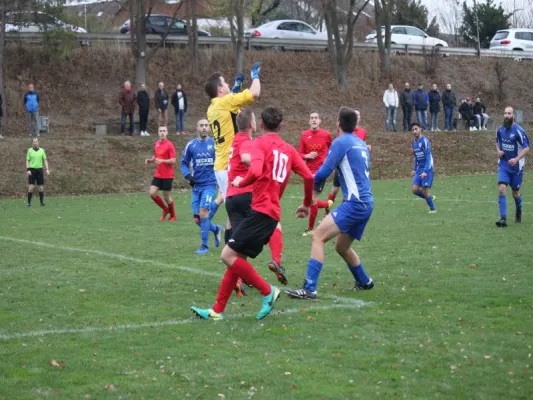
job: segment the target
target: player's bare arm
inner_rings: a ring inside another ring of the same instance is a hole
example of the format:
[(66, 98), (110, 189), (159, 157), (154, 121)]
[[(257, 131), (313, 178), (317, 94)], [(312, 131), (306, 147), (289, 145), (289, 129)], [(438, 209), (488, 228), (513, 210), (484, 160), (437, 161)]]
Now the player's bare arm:
[(502, 152), (501, 150), (498, 143), (496, 143), (496, 147), (497, 153), (499, 157), (499, 158), (503, 158), (504, 154), (503, 150)]
[(26, 163), (27, 175), (31, 175), (30, 166), (29, 160), (26, 160)]
[(167, 159), (163, 160), (163, 159), (156, 158), (155, 161), (156, 164), (167, 164), (172, 165), (176, 163), (176, 158), (174, 157), (175, 158)]
[(518, 155), (518, 156), (509, 160), (509, 165), (514, 166), (524, 157), (529, 153), (529, 147), (527, 147), (523, 149), (522, 150)]
[(44, 163), (44, 164), (47, 176), (48, 175), (50, 175), (49, 164), (48, 166), (48, 162), (45, 158)]
[(153, 156), (150, 158), (145, 159), (145, 164), (147, 164), (154, 163), (156, 159), (155, 160), (155, 156)]

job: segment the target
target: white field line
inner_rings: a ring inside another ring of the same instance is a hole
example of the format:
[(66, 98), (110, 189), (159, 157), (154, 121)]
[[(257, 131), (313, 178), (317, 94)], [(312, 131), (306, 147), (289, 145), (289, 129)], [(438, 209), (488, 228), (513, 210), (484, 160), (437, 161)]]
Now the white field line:
[[(8, 334), (0, 334), (0, 341), (6, 341), (25, 338), (29, 338), (42, 337), (51, 335), (84, 334), (110, 332), (125, 330), (136, 330), (148, 328), (153, 328), (200, 323), (207, 323), (194, 316), (194, 318), (167, 320), (168, 321), (151, 322), (136, 324), (126, 324), (109, 327), (91, 327), (63, 329), (41, 330)], [(290, 308), (272, 312), (270, 316), (289, 314), (324, 311), (329, 311), (335, 309), (352, 309), (359, 308), (372, 304), (359, 299), (357, 304), (353, 298), (354, 302), (347, 304), (333, 304), (325, 306), (315, 306), (311, 305), (307, 302), (301, 302), (302, 306), (298, 308)], [(255, 317), (255, 314), (238, 314), (236, 315), (226, 316), (225, 319), (235, 320)]]
[[(496, 204), (498, 203), (497, 199), (493, 200), (479, 200), (464, 198), (458, 198), (454, 199), (444, 198), (437, 196), (437, 199), (436, 203), (442, 202), (459, 203), (489, 203)], [(420, 201), (424, 201), (424, 200), (413, 195), (413, 198), (385, 198), (375, 197), (374, 200), (380, 202), (380, 201), (391, 202), (403, 202)], [(303, 195), (301, 196), (286, 196), (287, 198), (294, 199), (298, 199), (303, 200)], [(533, 202), (529, 202), (523, 201), (522, 204), (533, 204)]]

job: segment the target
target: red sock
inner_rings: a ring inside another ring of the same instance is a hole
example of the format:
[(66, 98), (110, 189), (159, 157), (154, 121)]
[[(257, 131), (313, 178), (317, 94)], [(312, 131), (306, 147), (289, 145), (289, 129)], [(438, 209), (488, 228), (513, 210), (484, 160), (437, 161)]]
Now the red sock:
[(274, 232), (271, 236), (269, 242), (269, 246), (271, 251), (272, 259), (279, 265), (281, 265), (281, 259), (283, 248), (283, 242), (282, 231), (277, 227)]
[(318, 207), (316, 203), (315, 205), (311, 206), (309, 216), (309, 221), (308, 230), (313, 230), (318, 213)]
[(227, 268), (225, 273), (220, 284), (218, 292), (215, 303), (212, 308), (214, 312), (219, 313), (223, 313), (225, 309), (227, 303), (234, 289), (238, 279), (238, 275), (235, 274), (232, 268)]
[(328, 196), (328, 200), (330, 200), (334, 202), (335, 202), (336, 197), (337, 196), (332, 193), (329, 193)]
[(237, 258), (230, 268), (234, 269), (233, 270), (233, 274), (240, 277), (249, 284), (257, 288), (262, 296), (268, 296), (271, 292), (270, 285), (263, 279), (261, 277), (250, 263), (248, 263), (245, 259)]
[(176, 215), (174, 205), (174, 201), (172, 201), (172, 202), (168, 204), (168, 207), (170, 211), (171, 218), (176, 218)]
[(166, 210), (167, 208), (161, 197), (158, 194), (156, 197), (152, 197), (152, 199), (154, 202), (154, 203), (158, 205), (161, 209)]
[(320, 209), (324, 209), (329, 207), (329, 205), (327, 201), (319, 200), (317, 202), (317, 207)]

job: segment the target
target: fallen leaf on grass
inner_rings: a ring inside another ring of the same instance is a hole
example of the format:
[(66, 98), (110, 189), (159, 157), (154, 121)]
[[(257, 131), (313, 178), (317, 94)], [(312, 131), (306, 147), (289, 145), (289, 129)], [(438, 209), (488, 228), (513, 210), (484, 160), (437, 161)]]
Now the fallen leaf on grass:
[(105, 390), (110, 391), (115, 391), (116, 389), (114, 385), (112, 384), (109, 384), (105, 385)]
[(57, 367), (62, 369), (64, 367), (64, 363), (63, 361), (59, 361), (59, 362), (55, 360), (49, 360), (48, 364), (54, 367)]
[(476, 269), (477, 268), (477, 264), (469, 264), (469, 267), (473, 269)]
[(79, 289), (79, 292), (82, 293), (86, 292), (88, 290), (84, 289)]

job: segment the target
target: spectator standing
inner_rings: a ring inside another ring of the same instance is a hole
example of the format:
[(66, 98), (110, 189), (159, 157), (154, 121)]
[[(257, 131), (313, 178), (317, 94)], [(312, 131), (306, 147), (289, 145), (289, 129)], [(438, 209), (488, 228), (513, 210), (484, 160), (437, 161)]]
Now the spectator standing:
[(158, 122), (159, 126), (163, 126), (167, 127), (168, 123), (168, 104), (169, 96), (164, 87), (164, 83), (160, 82), (158, 86), (159, 87), (155, 95), (155, 104), (158, 111)]
[(2, 135), (3, 133), (3, 102), (1, 92), (0, 94), (0, 139), (4, 138), (3, 137)]
[(176, 91), (172, 94), (171, 102), (174, 107), (175, 111), (176, 123), (176, 135), (185, 135), (184, 128), (184, 121), (185, 115), (187, 111), (187, 97), (180, 84), (176, 85)]
[(432, 89), (429, 93), (429, 98), (431, 122), (431, 131), (441, 131), (438, 127), (438, 117), (440, 110), (441, 96), (439, 92), (436, 84), (432, 84)]
[(477, 129), (482, 130), (487, 130), (487, 126), (489, 118), (489, 116), (486, 112), (486, 108), (484, 104), (482, 103), (481, 102), (480, 97), (476, 98), (476, 102), (473, 106), (473, 113), (477, 123)]
[(392, 120), (393, 131), (397, 133), (396, 121), (397, 111), (399, 104), (399, 100), (397, 91), (394, 88), (392, 83), (390, 83), (387, 90), (384, 92), (383, 99), (386, 109), (386, 131), (389, 132), (390, 124)]
[(460, 112), (462, 118), (465, 122), (465, 129), (470, 131), (477, 130), (477, 128), (475, 128), (475, 119), (473, 111), (473, 105), (470, 97), (467, 97), (465, 101), (464, 100), (459, 108), (459, 114)]
[(400, 98), (400, 102), (402, 107), (403, 113), (403, 131), (406, 132), (410, 130), (412, 114), (414, 103), (414, 99), (413, 94), (410, 88), (410, 84), (407, 82), (404, 89), (401, 94)]
[(451, 84), (447, 84), (445, 90), (442, 95), (442, 101), (445, 114), (445, 131), (455, 131), (453, 118), (455, 109), (457, 105), (457, 101), (456, 94), (452, 90)]
[(423, 89), (423, 84), (419, 84), (417, 90), (413, 93), (414, 100), (414, 104), (416, 112), (418, 125), (419, 123), (425, 131), (428, 129), (427, 110), (429, 103), (429, 97), (428, 92)]
[(28, 86), (28, 90), (24, 97), (24, 102), (26, 109), (28, 113), (28, 130), (29, 136), (40, 136), (39, 131), (39, 109), (40, 99), (38, 94), (35, 90), (34, 86), (31, 82)]
[(119, 103), (121, 106), (121, 134), (125, 133), (126, 118), (129, 117), (129, 133), (132, 137), (134, 130), (134, 113), (135, 107), (137, 100), (136, 95), (132, 89), (131, 82), (127, 80), (124, 84), (124, 86), (119, 95)]
[(146, 90), (146, 86), (143, 82), (140, 86), (139, 90), (137, 94), (137, 103), (139, 107), (139, 118), (140, 132), (140, 136), (150, 136), (147, 130), (148, 118), (150, 106), (150, 100), (148, 92)]

